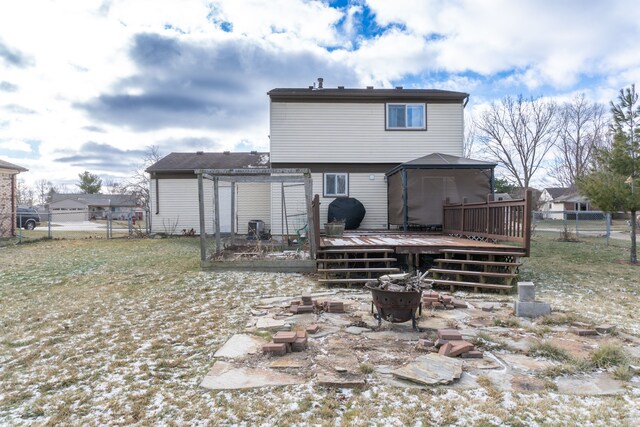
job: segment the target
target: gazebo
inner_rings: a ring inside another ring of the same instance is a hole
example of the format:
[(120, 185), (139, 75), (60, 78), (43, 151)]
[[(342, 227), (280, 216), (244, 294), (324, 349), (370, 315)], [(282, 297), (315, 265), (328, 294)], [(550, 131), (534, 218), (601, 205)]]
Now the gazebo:
[(406, 231), (412, 228), (424, 228), (441, 229), (443, 221), (443, 205), (447, 199), (451, 203), (461, 203), (486, 202), (488, 196), (494, 193), (494, 169), (498, 164), (438, 153), (434, 153), (423, 157), (403, 163), (386, 172), (388, 195), (388, 215), (389, 227), (397, 226)]

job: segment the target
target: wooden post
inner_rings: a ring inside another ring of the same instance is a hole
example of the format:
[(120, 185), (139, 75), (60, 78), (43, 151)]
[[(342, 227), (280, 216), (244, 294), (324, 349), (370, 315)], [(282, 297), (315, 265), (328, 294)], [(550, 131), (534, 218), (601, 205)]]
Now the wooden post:
[(214, 223), (215, 231), (216, 249), (216, 253), (221, 252), (221, 243), (220, 226), (219, 203), (219, 182), (218, 177), (214, 177)]
[(465, 204), (467, 203), (467, 199), (465, 196), (462, 200), (462, 211), (461, 226), (461, 230), (463, 234), (465, 230), (465, 218), (466, 214), (465, 209)]
[(318, 194), (315, 194), (313, 201), (313, 223), (314, 227), (315, 245), (316, 250), (320, 250), (320, 198)]
[(312, 184), (312, 180), (310, 172), (304, 174), (304, 179), (305, 197), (307, 217), (307, 231), (309, 242), (309, 247), (310, 255), (311, 259), (316, 259), (316, 248), (318, 236), (315, 235), (315, 231), (316, 229), (313, 212), (312, 193), (313, 193)]
[(205, 223), (204, 200), (204, 193), (203, 176), (200, 172), (197, 177), (198, 181), (198, 192), (199, 210), (200, 242), (200, 254), (201, 262), (204, 262), (206, 259), (206, 238)]
[(532, 208), (532, 198), (533, 194), (531, 189), (527, 189), (525, 193), (525, 200), (523, 224), (525, 256), (530, 256), (531, 234)]
[(231, 183), (231, 218), (230, 231), (231, 245), (235, 245), (236, 217), (236, 200), (235, 202), (236, 196), (236, 184), (233, 180)]

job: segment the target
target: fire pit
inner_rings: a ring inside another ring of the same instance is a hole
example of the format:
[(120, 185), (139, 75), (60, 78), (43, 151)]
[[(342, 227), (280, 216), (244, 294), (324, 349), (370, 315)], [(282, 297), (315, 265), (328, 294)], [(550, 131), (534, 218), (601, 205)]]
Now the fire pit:
[[(371, 310), (380, 327), (383, 320), (393, 323), (401, 323), (411, 320), (413, 329), (417, 331), (416, 314), (417, 310), (421, 316), (421, 299), (422, 289), (419, 277), (411, 277), (407, 274), (381, 276), (377, 281), (370, 281), (364, 286), (372, 292), (372, 305)], [(377, 311), (375, 314), (373, 309), (374, 305)]]

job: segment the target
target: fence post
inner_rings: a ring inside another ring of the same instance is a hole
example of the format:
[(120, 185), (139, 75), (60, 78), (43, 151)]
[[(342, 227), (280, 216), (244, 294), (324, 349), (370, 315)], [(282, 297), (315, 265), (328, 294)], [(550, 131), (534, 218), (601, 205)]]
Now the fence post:
[(607, 244), (608, 246), (610, 242), (611, 230), (611, 213), (607, 212), (605, 215), (606, 227), (606, 238)]
[(109, 209), (107, 212), (107, 239), (110, 239), (111, 237), (111, 213)]
[(48, 226), (48, 238), (51, 239), (52, 239), (52, 228), (51, 224), (52, 218), (52, 214), (50, 209), (49, 207), (47, 212)]
[(22, 215), (18, 214), (20, 213), (15, 213), (18, 215), (19, 221), (19, 243), (22, 243)]
[(134, 214), (133, 209), (130, 209), (130, 212), (128, 216), (128, 233), (130, 237), (133, 233), (133, 224), (132, 226), (133, 216)]
[(579, 210), (576, 210), (575, 213), (576, 238), (580, 237), (579, 236)]

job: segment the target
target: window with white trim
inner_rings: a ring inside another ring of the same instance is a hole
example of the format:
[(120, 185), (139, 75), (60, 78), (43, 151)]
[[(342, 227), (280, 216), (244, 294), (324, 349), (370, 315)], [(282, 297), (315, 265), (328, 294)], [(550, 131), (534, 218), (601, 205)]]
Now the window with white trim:
[(324, 193), (323, 191), (325, 197), (348, 197), (348, 173), (325, 173), (324, 176)]
[(426, 105), (422, 103), (404, 104), (396, 103), (390, 103), (386, 105), (387, 129), (397, 130), (408, 129), (422, 130), (426, 129)]

